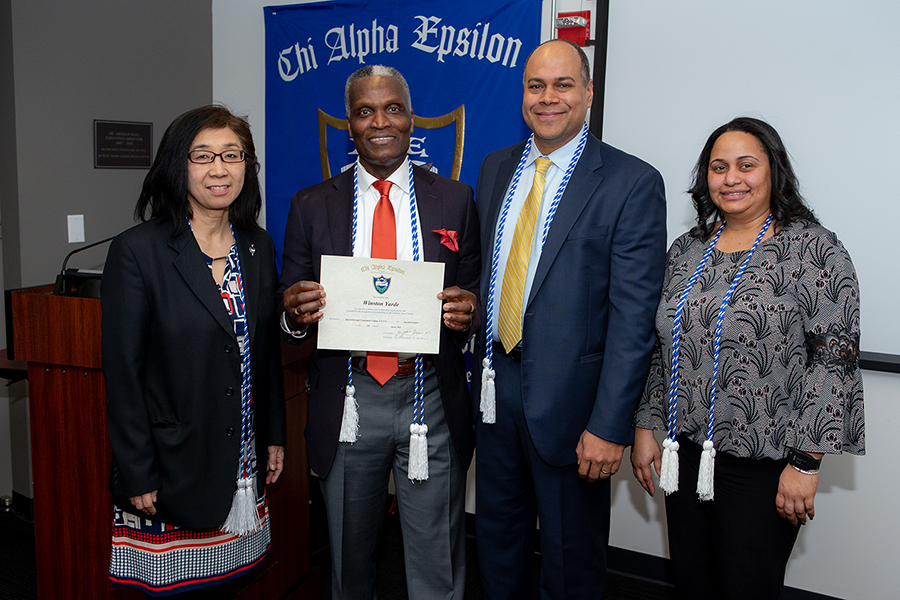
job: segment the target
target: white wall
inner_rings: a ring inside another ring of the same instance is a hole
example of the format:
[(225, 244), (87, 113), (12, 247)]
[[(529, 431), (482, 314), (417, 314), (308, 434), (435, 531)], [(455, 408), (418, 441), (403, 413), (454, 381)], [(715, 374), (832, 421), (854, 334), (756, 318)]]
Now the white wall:
[[(738, 115), (758, 116), (777, 127), (792, 155), (803, 192), (825, 226), (836, 231), (853, 257), (860, 281), (862, 304), (862, 349), (900, 354), (900, 322), (893, 309), (900, 287), (893, 258), (900, 205), (890, 190), (898, 158), (900, 80), (896, 77), (900, 43), (894, 27), (900, 22), (900, 4), (889, 0), (861, 2), (761, 0), (751, 4), (702, 1), (622, 0), (611, 3), (604, 139), (649, 161), (662, 171), (667, 187), (670, 241), (690, 227), (693, 210), (686, 194), (691, 169), (707, 136), (716, 127)], [(802, 531), (787, 570), (787, 585), (842, 598), (867, 599), (897, 598), (900, 579), (896, 566), (900, 527), (890, 508), (900, 492), (894, 453), (888, 447), (900, 418), (900, 375), (864, 372), (868, 456), (825, 457), (816, 504), (818, 517)], [(649, 499), (629, 474), (618, 479), (614, 489), (612, 545), (655, 555), (666, 555), (662, 498)]]
[(690, 227), (692, 209), (686, 193), (690, 172), (710, 131), (738, 115), (761, 117), (777, 128), (791, 154), (805, 196), (826, 227), (835, 231), (848, 249), (857, 269), (861, 288), (863, 350), (900, 354), (900, 320), (894, 315), (892, 299), (900, 297), (900, 270), (890, 261), (896, 246), (896, 225), (900, 220), (900, 203), (883, 177), (895, 174), (900, 153), (896, 142), (900, 129), (900, 78), (896, 77), (900, 53), (900, 4), (892, 0), (845, 1), (841, 0), (761, 0), (751, 4), (702, 0), (620, 0), (611, 2), (604, 139), (647, 160), (662, 171), (668, 192), (670, 241)]
[[(865, 3), (761, 0), (750, 5), (696, 0), (615, 0), (611, 3), (604, 139), (655, 164), (663, 174), (668, 189), (670, 241), (690, 226), (690, 201), (684, 193), (694, 161), (709, 132), (738, 114), (760, 116), (775, 125), (786, 141), (806, 195), (826, 226), (836, 230), (854, 258), (861, 282), (863, 306), (863, 350), (900, 353), (900, 320), (892, 315), (893, 298), (900, 297), (899, 271), (891, 261), (894, 232), (888, 228), (900, 221), (900, 204), (893, 193), (898, 131), (897, 101), (900, 39), (893, 30), (900, 21), (900, 5), (890, 0), (870, 0)], [(865, 372), (869, 456), (826, 457), (820, 479), (816, 519), (802, 531), (787, 571), (787, 585), (836, 597), (864, 600), (896, 597), (900, 576), (895, 566), (900, 526), (890, 507), (900, 494), (894, 455), (887, 446), (900, 418), (900, 375)], [(213, 0), (213, 96), (250, 118), (263, 166), (265, 142), (264, 119), (263, 6), (294, 3), (256, 0)], [(667, 556), (662, 498), (649, 499), (630, 474), (627, 461), (614, 483), (611, 542), (614, 546), (657, 556)], [(558, 0), (555, 12), (594, 9), (595, 1)]]

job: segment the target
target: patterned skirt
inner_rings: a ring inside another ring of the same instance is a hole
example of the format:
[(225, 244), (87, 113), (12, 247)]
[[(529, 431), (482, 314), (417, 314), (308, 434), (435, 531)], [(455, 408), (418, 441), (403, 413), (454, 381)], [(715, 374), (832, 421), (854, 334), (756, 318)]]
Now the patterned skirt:
[(137, 587), (150, 596), (161, 597), (219, 584), (248, 572), (263, 562), (271, 544), (269, 515), (266, 497), (264, 496), (256, 503), (262, 525), (258, 530), (240, 537), (217, 529), (203, 530), (180, 528), (134, 515), (116, 507), (114, 513), (110, 577), (113, 582)]

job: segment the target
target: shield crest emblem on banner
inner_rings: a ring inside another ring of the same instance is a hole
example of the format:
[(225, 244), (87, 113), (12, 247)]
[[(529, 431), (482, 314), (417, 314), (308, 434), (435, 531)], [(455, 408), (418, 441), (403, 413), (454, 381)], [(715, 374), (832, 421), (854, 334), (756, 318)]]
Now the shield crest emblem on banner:
[(378, 294), (383, 294), (387, 291), (390, 286), (391, 278), (385, 277), (384, 275), (380, 275), (373, 278), (373, 284), (375, 289)]
[[(465, 136), (465, 105), (460, 105), (456, 110), (438, 117), (422, 117), (414, 114), (414, 128), (427, 129), (440, 129), (451, 125), (455, 126), (453, 157), (450, 179), (459, 180), (462, 164)], [(329, 164), (327, 136), (329, 126), (344, 132), (348, 131), (348, 119), (340, 119), (329, 115), (318, 108), (319, 149), (323, 176), (323, 181), (328, 179), (333, 175)], [(431, 165), (425, 165), (418, 161), (412, 160), (416, 164), (427, 168)]]

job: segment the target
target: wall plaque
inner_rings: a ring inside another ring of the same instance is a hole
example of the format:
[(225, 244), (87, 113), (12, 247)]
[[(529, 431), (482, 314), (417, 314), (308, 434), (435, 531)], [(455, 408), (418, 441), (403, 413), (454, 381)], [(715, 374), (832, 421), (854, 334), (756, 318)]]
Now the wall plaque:
[(152, 123), (99, 120), (94, 120), (94, 168), (104, 168), (145, 169), (150, 167), (152, 163)]

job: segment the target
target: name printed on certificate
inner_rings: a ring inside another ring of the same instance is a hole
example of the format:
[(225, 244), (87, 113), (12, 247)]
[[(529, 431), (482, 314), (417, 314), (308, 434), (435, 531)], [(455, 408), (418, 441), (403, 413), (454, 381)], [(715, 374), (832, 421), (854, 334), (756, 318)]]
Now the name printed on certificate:
[(317, 348), (322, 349), (351, 350), (435, 354), (439, 351), (440, 329), (442, 325), (441, 300), (436, 297), (443, 289), (444, 264), (440, 262), (420, 262), (336, 256), (325, 255), (321, 261), (321, 281), (326, 293), (326, 306), (322, 308), (323, 316), (318, 325)]

